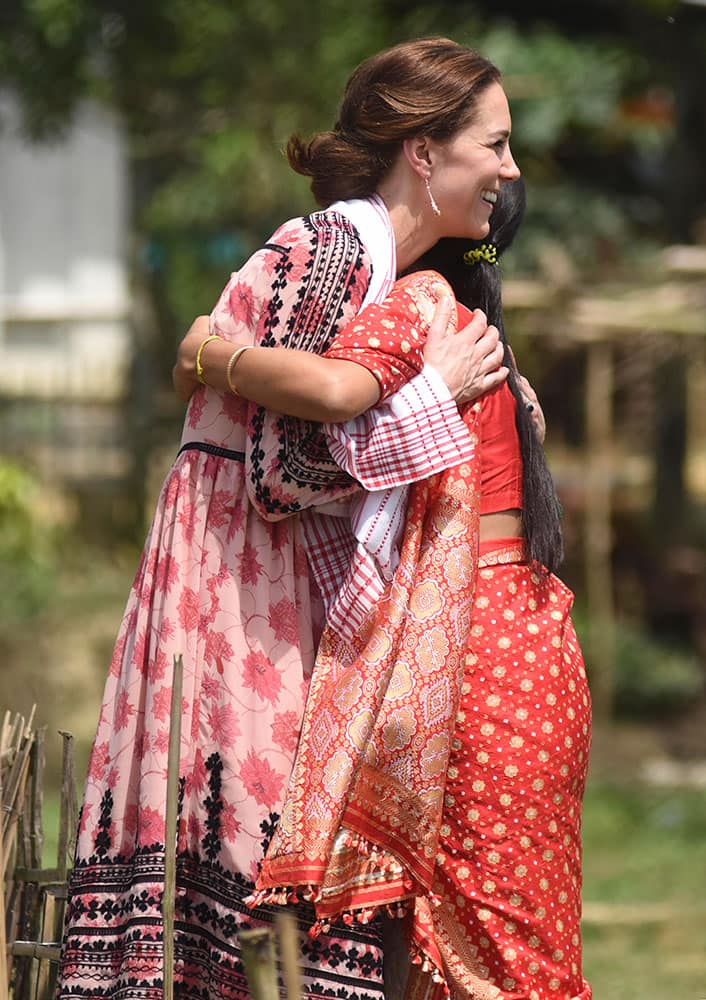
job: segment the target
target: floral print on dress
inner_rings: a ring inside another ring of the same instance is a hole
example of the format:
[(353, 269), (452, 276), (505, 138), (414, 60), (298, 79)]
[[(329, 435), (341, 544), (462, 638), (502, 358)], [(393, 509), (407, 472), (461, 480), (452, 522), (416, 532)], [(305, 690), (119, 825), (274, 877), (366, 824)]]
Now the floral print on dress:
[[(358, 487), (333, 464), (317, 425), (289, 419), (203, 386), (193, 395), (184, 421), (183, 446), (165, 480), (115, 646), (88, 773), (76, 857), (71, 879), (58, 996), (161, 999), (161, 901), (164, 873), (164, 823), (173, 659), (181, 654), (184, 662), (176, 907), (176, 992), (188, 1000), (245, 1000), (248, 994), (239, 956), (238, 931), (245, 927), (270, 924), (274, 915), (268, 907), (250, 911), (245, 904), (279, 813), (296, 746), (314, 657), (315, 631), (321, 628), (321, 606), (311, 587), (297, 511), (350, 493)], [(212, 328), (223, 337), (323, 351), (361, 306), (371, 265), (351, 224), (331, 212), (287, 223), (231, 278), (212, 315)], [(306, 942), (305, 996), (381, 1000), (382, 980), (379, 929), (375, 928), (334, 929), (315, 946)], [(314, 917), (303, 903), (297, 912), (303, 936)]]

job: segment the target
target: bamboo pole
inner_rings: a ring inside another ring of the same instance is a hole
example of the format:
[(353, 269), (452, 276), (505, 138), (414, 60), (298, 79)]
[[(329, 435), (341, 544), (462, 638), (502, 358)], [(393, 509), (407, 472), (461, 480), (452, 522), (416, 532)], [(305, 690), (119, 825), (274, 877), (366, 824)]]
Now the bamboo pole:
[(183, 659), (181, 654), (174, 656), (168, 757), (165, 820), (165, 869), (162, 905), (163, 929), (163, 1000), (173, 1000), (174, 992), (174, 925), (176, 882), (176, 853), (180, 755), (183, 672)]
[(252, 1000), (279, 1000), (274, 933), (270, 928), (256, 928), (240, 932), (239, 937), (241, 952), (241, 958), (247, 978)]
[(6, 804), (2, 819), (2, 834), (5, 839), (5, 854), (8, 858), (14, 845), (17, 829), (17, 819), (24, 796), (31, 750), (34, 737), (31, 728), (35, 710), (33, 706), (29, 722), (26, 723), (24, 717), (16, 715), (11, 725), (2, 731), (7, 740), (3, 756), (10, 761), (9, 772), (5, 780), (5, 796)]
[(301, 1000), (301, 974), (299, 960), (299, 941), (296, 920), (292, 913), (283, 910), (278, 912), (275, 919), (278, 934), (281, 966), (287, 1000)]
[[(33, 924), (37, 928), (38, 946), (47, 944), (54, 945), (56, 941), (57, 907), (55, 897), (50, 893), (42, 893), (42, 909), (38, 919)], [(36, 983), (33, 994), (38, 1000), (49, 1000), (53, 995), (54, 991), (52, 987), (56, 978), (54, 970), (48, 956), (44, 953), (35, 964), (36, 973)]]
[(43, 828), (43, 814), (42, 810), (45, 755), (45, 728), (40, 728), (35, 735), (35, 741), (32, 749), (31, 804), (30, 856), (29, 861), (31, 868), (41, 868), (44, 839)]
[[(9, 990), (6, 935), (5, 889), (5, 862), (4, 839), (0, 826), (0, 1000), (8, 1000)], [(4, 816), (4, 803), (2, 769), (0, 765), (0, 816)], [(0, 749), (4, 750), (4, 742), (0, 742)], [(5, 733), (5, 725), (1, 731), (3, 738)]]
[(59, 831), (57, 851), (57, 866), (61, 874), (62, 881), (66, 876), (68, 868), (69, 857), (73, 852), (73, 842), (75, 838), (77, 806), (74, 773), (74, 752), (73, 735), (69, 732), (60, 729), (59, 733), (62, 738), (62, 778), (60, 802), (60, 810)]
[[(9, 981), (12, 976), (12, 965), (8, 961), (8, 941), (13, 942), (22, 910), (25, 905), (23, 893), (19, 890), (15, 873), (18, 857), (21, 853), (27, 862), (31, 845), (31, 829), (20, 828), (20, 821), (23, 817), (23, 810), (26, 806), (27, 782), (31, 767), (36, 735), (32, 729), (35, 711), (34, 706), (27, 722), (23, 716), (6, 711), (0, 729), (0, 780), (2, 787), (2, 799), (0, 813), (0, 900), (3, 906), (0, 915), (2, 926), (0, 933), (0, 999), (5, 1000), (9, 992)], [(18, 843), (18, 829), (22, 836)]]
[(13, 954), (17, 957), (30, 958), (58, 962), (61, 950), (59, 945), (49, 943), (30, 941), (16, 941), (13, 945)]
[(586, 588), (589, 623), (592, 687), (592, 695), (597, 722), (609, 722), (612, 713), (614, 692), (615, 629), (611, 553), (612, 549), (612, 463), (611, 459), (613, 424), (613, 362), (611, 345), (605, 342), (595, 342), (588, 345), (585, 401), (588, 451), (587, 462), (585, 520), (585, 556)]

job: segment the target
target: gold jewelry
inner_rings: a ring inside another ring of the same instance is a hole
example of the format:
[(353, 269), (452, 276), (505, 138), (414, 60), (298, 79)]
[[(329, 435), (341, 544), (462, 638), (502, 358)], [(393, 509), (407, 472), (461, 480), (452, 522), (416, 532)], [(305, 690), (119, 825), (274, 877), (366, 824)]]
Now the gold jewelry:
[(226, 377), (229, 388), (233, 395), (238, 396), (239, 394), (232, 381), (232, 374), (235, 366), (243, 353), (247, 350), (255, 346), (256, 345), (242, 345), (235, 350), (228, 361), (226, 369)]
[(198, 381), (203, 385), (207, 384), (205, 380), (203, 368), (201, 362), (202, 351), (209, 342), (216, 340), (222, 340), (223, 338), (217, 335), (210, 335), (204, 339), (199, 346), (196, 355), (196, 373)]

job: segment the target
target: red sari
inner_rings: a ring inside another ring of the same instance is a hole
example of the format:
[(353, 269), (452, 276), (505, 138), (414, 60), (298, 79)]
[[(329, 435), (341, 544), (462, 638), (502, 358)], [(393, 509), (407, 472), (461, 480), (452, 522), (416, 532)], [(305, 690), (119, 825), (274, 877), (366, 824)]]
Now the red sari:
[[(572, 595), (556, 576), (528, 563), (521, 538), (479, 546), (480, 466), (483, 442), (483, 400), (467, 408), (463, 418), (477, 442), (478, 458), (413, 486), (399, 563), (389, 594), (352, 644), (325, 630), (313, 675), (301, 740), (281, 819), (258, 881), (257, 900), (283, 900), (284, 887), (297, 887), (314, 902), (321, 931), (339, 914), (349, 923), (368, 921), (379, 908), (406, 919), (413, 966), (407, 1000), (589, 1000), (591, 992), (580, 971), (580, 815), (590, 740), (590, 702), (583, 663), (570, 618)], [(392, 297), (396, 309), (404, 299), (417, 323), (427, 328), (436, 298), (437, 275), (417, 274), (398, 282)], [(382, 310), (354, 321), (355, 341), (337, 355), (348, 358), (395, 336)]]

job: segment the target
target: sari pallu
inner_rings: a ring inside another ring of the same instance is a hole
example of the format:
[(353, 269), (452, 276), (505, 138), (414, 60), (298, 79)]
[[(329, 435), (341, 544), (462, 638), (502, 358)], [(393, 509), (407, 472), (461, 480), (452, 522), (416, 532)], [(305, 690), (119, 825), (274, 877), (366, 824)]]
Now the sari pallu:
[[(283, 811), (250, 902), (290, 902), (298, 893), (313, 901), (318, 919), (315, 930), (324, 930), (338, 913), (347, 923), (368, 921), (379, 906), (399, 917), (415, 898), (424, 912), (438, 903), (432, 888), (448, 763), (461, 688), (477, 566), (479, 517), (478, 464), (475, 460), (455, 467), (412, 487), (399, 564), (391, 589), (356, 642), (343, 640), (328, 629), (324, 632), (310, 689), (303, 731)], [(412, 939), (413, 952), (435, 978), (442, 980), (441, 960), (430, 938)], [(463, 417), (474, 439), (480, 405), (468, 407)]]

